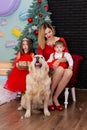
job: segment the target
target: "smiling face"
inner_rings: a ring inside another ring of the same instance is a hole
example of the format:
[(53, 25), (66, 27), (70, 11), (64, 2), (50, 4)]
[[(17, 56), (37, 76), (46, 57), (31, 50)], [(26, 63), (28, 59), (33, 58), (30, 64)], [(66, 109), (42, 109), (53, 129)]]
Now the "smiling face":
[(48, 28), (46, 28), (45, 31), (45, 36), (48, 40), (49, 39), (53, 37), (53, 33), (52, 29)]

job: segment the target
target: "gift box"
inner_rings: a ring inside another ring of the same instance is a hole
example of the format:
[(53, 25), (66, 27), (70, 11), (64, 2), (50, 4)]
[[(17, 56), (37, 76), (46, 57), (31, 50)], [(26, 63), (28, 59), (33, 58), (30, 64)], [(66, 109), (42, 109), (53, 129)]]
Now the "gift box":
[(28, 62), (26, 61), (19, 61), (18, 64), (20, 70), (28, 70)]

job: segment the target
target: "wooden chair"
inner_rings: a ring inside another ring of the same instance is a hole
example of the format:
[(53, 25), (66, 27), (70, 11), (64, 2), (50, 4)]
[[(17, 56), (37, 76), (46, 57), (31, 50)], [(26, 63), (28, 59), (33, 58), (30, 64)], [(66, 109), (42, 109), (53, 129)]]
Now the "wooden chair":
[(65, 98), (64, 105), (65, 103), (65, 109), (67, 109), (68, 104), (69, 90), (70, 88), (71, 90), (72, 98), (75, 103), (76, 101), (76, 99), (75, 88), (78, 76), (79, 68), (80, 64), (83, 59), (83, 57), (79, 55), (73, 54), (72, 56), (74, 61), (73, 74), (73, 75), (70, 81), (66, 87), (65, 90), (64, 94)]

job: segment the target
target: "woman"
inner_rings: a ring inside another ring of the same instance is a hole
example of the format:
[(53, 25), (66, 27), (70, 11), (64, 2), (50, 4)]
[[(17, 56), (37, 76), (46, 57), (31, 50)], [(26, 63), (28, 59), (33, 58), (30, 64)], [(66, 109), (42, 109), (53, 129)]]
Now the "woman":
[[(67, 68), (65, 69), (62, 67), (61, 66), (57, 67), (59, 64), (59, 63), (64, 62), (66, 62), (65, 56), (64, 58), (62, 58), (59, 60), (55, 61), (53, 65), (55, 69), (54, 70), (53, 76), (52, 77), (51, 92), (50, 100), (49, 109), (51, 110), (55, 110), (55, 109), (60, 111), (63, 110), (63, 106), (61, 106), (58, 100), (58, 98), (61, 93), (64, 89), (70, 80), (72, 76), (73, 73), (72, 70)], [(61, 40), (64, 44), (65, 47), (64, 52), (68, 52), (68, 49), (65, 41), (64, 38), (60, 37), (58, 37), (54, 36), (55, 32), (55, 31), (51, 24), (47, 22), (43, 22), (45, 23), (42, 23), (39, 29), (38, 40), (38, 54), (42, 54), (45, 58), (47, 61), (51, 53), (54, 53), (54, 46), (56, 41)]]

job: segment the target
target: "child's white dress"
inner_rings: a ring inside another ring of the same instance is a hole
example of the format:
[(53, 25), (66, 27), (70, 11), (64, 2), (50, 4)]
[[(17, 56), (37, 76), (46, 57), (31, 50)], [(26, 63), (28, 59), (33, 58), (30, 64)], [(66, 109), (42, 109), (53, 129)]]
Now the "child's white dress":
[(1, 105), (7, 102), (11, 102), (10, 101), (15, 99), (17, 95), (17, 93), (15, 92), (10, 91), (4, 88), (3, 87), (7, 79), (7, 76), (0, 76), (0, 105)]

